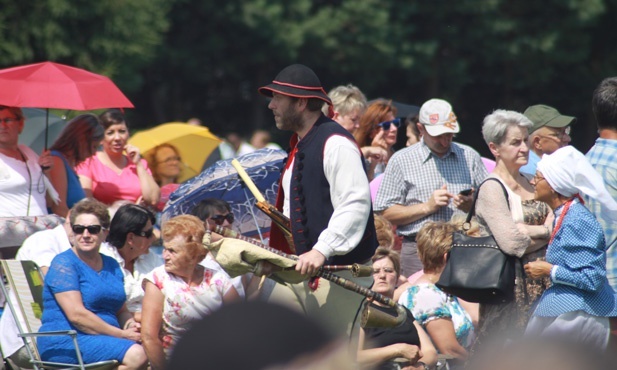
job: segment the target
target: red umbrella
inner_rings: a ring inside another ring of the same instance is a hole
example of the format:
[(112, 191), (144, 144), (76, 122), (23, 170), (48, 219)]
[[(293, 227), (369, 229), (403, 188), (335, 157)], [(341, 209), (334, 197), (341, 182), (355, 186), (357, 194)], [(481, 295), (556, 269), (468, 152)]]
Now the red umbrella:
[(109, 78), (81, 69), (51, 62), (44, 62), (0, 70), (0, 105), (19, 107), (29, 107), (67, 109), (76, 110), (90, 110), (104, 108), (133, 108), (134, 106)]

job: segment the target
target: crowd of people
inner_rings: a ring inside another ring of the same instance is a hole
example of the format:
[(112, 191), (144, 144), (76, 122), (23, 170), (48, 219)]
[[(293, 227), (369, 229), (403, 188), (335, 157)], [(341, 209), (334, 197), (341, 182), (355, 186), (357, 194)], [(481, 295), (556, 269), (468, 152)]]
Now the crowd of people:
[[(474, 148), (453, 141), (463, 127), (449, 101), (433, 97), (408, 117), (399, 117), (392, 101), (379, 99), (369, 103), (360, 89), (353, 85), (337, 86), (327, 94), (315, 72), (297, 63), (284, 69), (258, 93), (267, 96), (277, 129), (293, 132), (274, 207), (290, 220), (286, 230), (272, 226), (269, 247), (295, 254), (293, 269), (305, 279), (299, 283), (264, 278), (251, 273), (233, 277), (207, 248), (214, 226), (233, 227), (234, 217), (228, 204), (219, 199), (203, 199), (189, 214), (177, 216), (157, 226), (163, 190), (177, 183), (182, 168), (179, 149), (164, 143), (142, 158), (138, 148), (128, 144), (129, 127), (121, 112), (113, 109), (98, 116), (86, 114), (73, 118), (50, 148), (40, 156), (18, 142), (25, 120), (20, 108), (0, 107), (0, 197), (2, 217), (56, 214), (66, 220), (54, 229), (36, 233), (25, 241), (16, 258), (36, 261), (44, 275), (42, 331), (75, 329), (84, 362), (116, 360), (120, 369), (167, 369), (169, 362), (191, 363), (190, 356), (208, 362), (199, 351), (187, 352), (195, 335), (228, 337), (221, 332), (203, 333), (216, 322), (206, 320), (247, 301), (267, 301), (274, 313), (282, 305), (328, 327), (335, 338), (350, 337), (351, 354), (344, 365), (380, 369), (469, 369), (490, 351), (530, 350), (519, 343), (534, 340), (552, 347), (556, 342), (602, 353), (617, 341), (610, 320), (617, 317), (617, 116), (617, 78), (606, 78), (595, 90), (591, 101), (600, 137), (586, 155), (569, 144), (576, 119), (542, 103), (529, 106), (523, 113), (498, 108), (484, 118), (481, 133), (495, 162), (485, 161)], [(498, 303), (468, 302), (441, 289), (439, 281), (449, 261), (454, 232), (475, 236), (492, 235), (502, 252), (516, 260), (513, 289), (508, 300)], [(17, 336), (19, 319), (5, 312), (0, 319), (2, 353), (16, 366), (30, 368), (24, 342)], [(77, 363), (71, 340), (44, 336), (36, 342), (42, 360)], [(249, 144), (232, 135), (218, 151), (219, 158), (270, 145), (269, 132), (257, 131)], [(363, 308), (401, 319), (397, 325), (357, 328), (357, 317)], [(350, 283), (345, 286), (323, 274), (324, 268), (335, 265), (368, 267), (372, 276), (359, 277), (346, 270), (336, 273)], [(321, 334), (328, 341), (309, 350), (339, 356), (340, 341)], [(226, 352), (230, 358), (246, 350), (231, 338)], [(405, 130), (407, 141), (402, 150), (395, 147), (399, 130)], [(162, 256), (150, 249), (155, 240), (162, 240)], [(311, 355), (311, 361), (323, 361), (332, 357)], [(471, 225), (463, 221), (468, 212), (474, 212)], [(291, 343), (303, 333), (287, 333)]]

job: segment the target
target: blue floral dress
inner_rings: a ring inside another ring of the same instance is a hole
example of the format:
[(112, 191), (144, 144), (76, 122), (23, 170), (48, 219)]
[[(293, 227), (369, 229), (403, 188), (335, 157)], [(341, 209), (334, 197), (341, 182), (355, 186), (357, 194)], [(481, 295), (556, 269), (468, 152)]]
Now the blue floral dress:
[(462, 307), (455, 296), (446, 294), (433, 284), (427, 283), (420, 283), (409, 288), (400, 296), (399, 303), (409, 309), (417, 321), (426, 329), (426, 324), (432, 320), (441, 319), (448, 319), (452, 321), (457, 340), (462, 347), (469, 349), (474, 342), (475, 336), (474, 329), (470, 315)]
[[(122, 361), (127, 351), (136, 342), (126, 339), (118, 338), (106, 335), (98, 335), (86, 334), (71, 324), (55, 298), (54, 294), (70, 291), (77, 291), (81, 293), (84, 306), (108, 324), (119, 328), (116, 314), (122, 307), (126, 299), (123, 281), (123, 275), (119, 265), (113, 258), (103, 255), (103, 266), (100, 271), (96, 271), (79, 259), (71, 249), (57, 255), (52, 261), (45, 279), (43, 294), (43, 301), (44, 307), (40, 332), (72, 329), (77, 331), (77, 340), (82, 353), (83, 362), (88, 363), (107, 360)], [(46, 361), (78, 363), (72, 340), (69, 336), (40, 337), (37, 342), (42, 359)]]

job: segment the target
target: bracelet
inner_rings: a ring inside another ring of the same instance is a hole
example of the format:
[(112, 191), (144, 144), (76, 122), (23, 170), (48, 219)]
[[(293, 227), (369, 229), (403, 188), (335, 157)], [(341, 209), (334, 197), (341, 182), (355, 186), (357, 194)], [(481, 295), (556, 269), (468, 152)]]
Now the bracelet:
[(545, 238), (547, 238), (547, 240), (550, 236), (550, 232), (549, 228), (545, 225), (542, 226), (545, 228)]

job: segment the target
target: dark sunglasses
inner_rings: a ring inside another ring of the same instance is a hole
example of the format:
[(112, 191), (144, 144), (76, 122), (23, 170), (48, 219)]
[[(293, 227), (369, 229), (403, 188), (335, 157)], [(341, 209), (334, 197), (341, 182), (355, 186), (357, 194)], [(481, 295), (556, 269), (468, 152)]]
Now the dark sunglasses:
[(226, 215), (219, 215), (211, 217), (209, 218), (213, 221), (219, 226), (223, 224), (226, 219), (230, 224), (234, 222), (234, 217), (233, 213), (230, 213)]
[(152, 237), (154, 229), (152, 228), (151, 228), (145, 231), (132, 232), (136, 235), (143, 237), (148, 238), (148, 239)]
[(71, 226), (72, 230), (75, 234), (83, 234), (85, 230), (87, 230), (89, 234), (95, 235), (100, 233), (102, 229), (102, 225), (91, 225), (87, 226), (75, 224)]
[(397, 128), (399, 128), (401, 124), (401, 119), (399, 118), (395, 118), (395, 119), (388, 121), (382, 122), (377, 124), (376, 126), (383, 128), (385, 131), (389, 130), (391, 125), (393, 125)]

